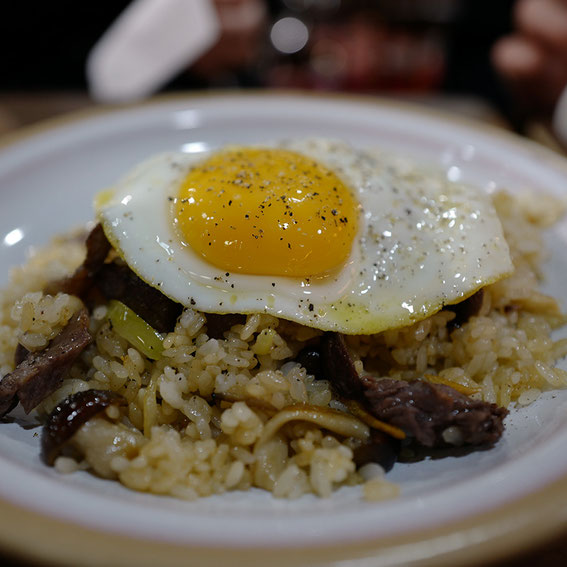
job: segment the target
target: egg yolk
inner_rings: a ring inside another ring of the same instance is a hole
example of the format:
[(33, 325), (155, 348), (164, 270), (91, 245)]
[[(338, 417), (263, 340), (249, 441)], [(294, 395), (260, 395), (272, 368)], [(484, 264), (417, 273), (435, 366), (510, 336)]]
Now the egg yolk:
[(349, 256), (358, 227), (358, 205), (350, 191), (334, 172), (310, 158), (289, 150), (257, 148), (234, 148), (217, 153), (191, 170), (186, 177), (174, 202), (174, 222), (180, 232), (182, 241), (212, 264), (227, 271), (247, 274), (301, 277), (323, 274), (341, 266)]

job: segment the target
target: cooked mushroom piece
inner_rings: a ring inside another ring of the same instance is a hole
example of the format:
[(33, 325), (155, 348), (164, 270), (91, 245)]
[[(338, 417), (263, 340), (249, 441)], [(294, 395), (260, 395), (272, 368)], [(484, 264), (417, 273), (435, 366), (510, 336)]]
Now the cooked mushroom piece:
[(455, 313), (455, 318), (448, 322), (448, 327), (449, 331), (459, 328), (464, 324), (472, 317), (478, 315), (482, 306), (484, 298), (484, 288), (481, 289), (463, 301), (456, 304), (445, 306), (444, 310)]
[(106, 390), (93, 390), (80, 391), (68, 397), (54, 409), (43, 426), (41, 440), (41, 458), (45, 464), (52, 466), (64, 446), (72, 437), (82, 425), (111, 405), (126, 405), (126, 400), (117, 393)]
[(398, 458), (401, 446), (401, 441), (387, 434), (377, 430), (373, 430), (368, 441), (355, 448), (353, 452), (353, 458), (358, 468), (368, 463), (377, 463), (387, 472), (392, 469)]

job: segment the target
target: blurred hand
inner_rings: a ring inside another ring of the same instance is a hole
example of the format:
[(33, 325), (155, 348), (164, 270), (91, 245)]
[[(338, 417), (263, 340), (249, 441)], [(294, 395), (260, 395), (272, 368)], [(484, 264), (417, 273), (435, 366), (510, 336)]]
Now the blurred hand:
[(519, 0), (516, 5), (514, 14), (516, 27), (515, 33), (500, 40), (495, 44), (492, 54), (493, 64), (508, 82), (525, 109), (535, 114), (550, 114), (567, 82), (567, 0)]

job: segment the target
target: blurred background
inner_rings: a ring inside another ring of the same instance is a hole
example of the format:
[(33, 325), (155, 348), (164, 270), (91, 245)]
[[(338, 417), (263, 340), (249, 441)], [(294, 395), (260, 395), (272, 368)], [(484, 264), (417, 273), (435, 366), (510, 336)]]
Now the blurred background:
[[(491, 54), (496, 42), (513, 32), (517, 21), (514, 15), (517, 2), (512, 0), (270, 0), (208, 0), (216, 12), (221, 32), (209, 48), (188, 58), (187, 64), (154, 89), (158, 93), (202, 89), (237, 88), (286, 88), (373, 94), (411, 100), (443, 107), (493, 122), (504, 124), (521, 133), (534, 118), (548, 120), (558, 95), (543, 103), (524, 100), (510, 78), (495, 69)], [(109, 100), (94, 99), (87, 80), (86, 61), (92, 48), (116, 19), (132, 3), (126, 0), (100, 0), (93, 2), (59, 0), (55, 2), (5, 2), (0, 28), (2, 72), (0, 76), (0, 132), (50, 116)], [(198, 22), (188, 22), (188, 34)], [(132, 98), (148, 97), (147, 93)]]

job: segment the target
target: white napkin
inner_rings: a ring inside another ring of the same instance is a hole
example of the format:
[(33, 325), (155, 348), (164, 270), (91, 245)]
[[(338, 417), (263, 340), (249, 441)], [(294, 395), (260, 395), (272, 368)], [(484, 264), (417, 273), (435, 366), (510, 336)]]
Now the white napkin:
[(90, 93), (94, 99), (103, 102), (127, 102), (151, 95), (183, 69), (192, 64), (217, 41), (220, 34), (220, 25), (216, 11), (210, 0), (134, 0), (105, 33), (93, 48), (88, 56), (86, 70)]

